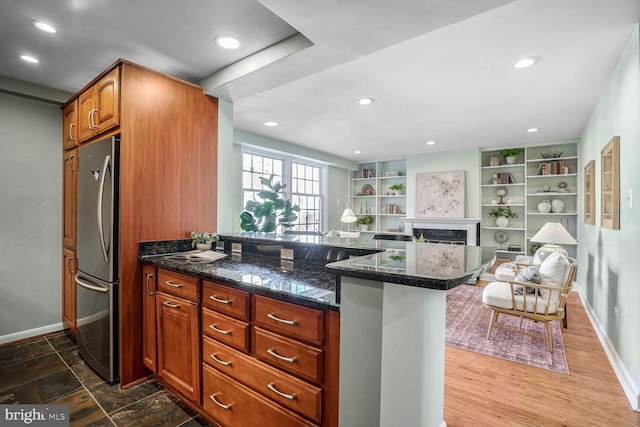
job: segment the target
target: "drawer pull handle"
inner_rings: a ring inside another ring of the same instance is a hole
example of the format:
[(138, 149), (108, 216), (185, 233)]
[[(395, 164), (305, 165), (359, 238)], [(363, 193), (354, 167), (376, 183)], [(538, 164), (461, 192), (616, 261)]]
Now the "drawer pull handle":
[(287, 357), (277, 354), (273, 348), (269, 348), (266, 352), (272, 356), (289, 363), (294, 363), (297, 361), (297, 357)]
[(233, 331), (229, 330), (224, 330), (220, 329), (213, 324), (209, 325), (210, 326), (208, 327), (216, 332), (226, 335), (231, 335)]
[(149, 285), (150, 279), (155, 275), (151, 274), (147, 274), (146, 277), (146, 294), (149, 296), (153, 295), (154, 293), (150, 291)]
[(171, 308), (180, 308), (180, 304), (172, 304), (167, 301), (166, 300), (163, 304)]
[(266, 386), (273, 392), (280, 396), (290, 400), (294, 400), (296, 398), (296, 394), (295, 393), (290, 395), (282, 392), (276, 389), (275, 384), (276, 383), (271, 383)]
[(232, 302), (232, 300), (224, 300), (219, 298), (215, 295), (211, 295), (209, 298), (214, 301), (219, 303), (226, 304), (231, 304)]
[(219, 393), (215, 393), (211, 395), (210, 394), (210, 399), (217, 405), (222, 408), (226, 410), (228, 410), (231, 408), (232, 404), (228, 404), (228, 405), (223, 404), (216, 399), (216, 395), (220, 394)]
[(169, 286), (176, 288), (182, 288), (183, 286), (183, 285), (179, 283), (177, 284), (170, 281), (165, 281), (165, 283)]
[(232, 364), (231, 360), (230, 362), (224, 361), (218, 358), (216, 353), (212, 353), (211, 355), (210, 353), (210, 358), (212, 359), (216, 362), (224, 366), (231, 366)]
[(296, 320), (288, 320), (282, 319), (276, 316), (274, 312), (267, 314), (268, 315), (266, 316), (275, 321), (289, 325), (297, 325), (298, 321)]

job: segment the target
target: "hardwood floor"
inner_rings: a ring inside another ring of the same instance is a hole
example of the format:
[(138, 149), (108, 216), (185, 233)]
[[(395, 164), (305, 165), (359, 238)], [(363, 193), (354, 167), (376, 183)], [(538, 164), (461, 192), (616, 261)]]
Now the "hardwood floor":
[(640, 414), (632, 410), (593, 329), (577, 293), (572, 291), (567, 301), (568, 319), (568, 329), (563, 329), (563, 338), (569, 371), (567, 375), (527, 366), (447, 346), (445, 368), (445, 399), (444, 418), (448, 427), (485, 426), (640, 426)]

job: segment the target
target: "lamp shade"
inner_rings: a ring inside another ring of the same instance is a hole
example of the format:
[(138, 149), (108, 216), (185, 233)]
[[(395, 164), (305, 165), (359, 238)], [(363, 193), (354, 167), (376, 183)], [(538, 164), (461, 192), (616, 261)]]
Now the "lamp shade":
[(577, 244), (577, 242), (570, 234), (562, 224), (555, 222), (547, 222), (530, 240), (531, 242), (540, 243), (548, 243), (566, 245), (570, 245)]
[(357, 221), (357, 218), (355, 214), (352, 209), (347, 207), (344, 211), (341, 217), (340, 221), (346, 223), (352, 223)]

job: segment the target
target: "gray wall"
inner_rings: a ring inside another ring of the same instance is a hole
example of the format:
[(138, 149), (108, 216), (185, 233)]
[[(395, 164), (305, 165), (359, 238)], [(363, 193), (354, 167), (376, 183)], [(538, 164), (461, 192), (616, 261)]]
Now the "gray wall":
[[(640, 323), (640, 286), (638, 282), (638, 258), (640, 235), (640, 169), (637, 164), (640, 157), (640, 55), (638, 25), (627, 46), (581, 137), (579, 155), (582, 171), (589, 160), (595, 160), (596, 168), (596, 225), (585, 225), (583, 216), (579, 220), (579, 231), (580, 241), (578, 279), (579, 287), (622, 362), (629, 373), (632, 391), (628, 395), (635, 393), (636, 399), (640, 401), (640, 334), (638, 330)], [(613, 136), (620, 136), (620, 231), (601, 228), (600, 214), (601, 166), (600, 151)], [(634, 192), (633, 209), (627, 199), (630, 190)]]
[(61, 286), (62, 148), (62, 115), (59, 105), (34, 99), (33, 93), (26, 97), (13, 93), (4, 85), (0, 85), (0, 293), (0, 343), (62, 328), (61, 323)]

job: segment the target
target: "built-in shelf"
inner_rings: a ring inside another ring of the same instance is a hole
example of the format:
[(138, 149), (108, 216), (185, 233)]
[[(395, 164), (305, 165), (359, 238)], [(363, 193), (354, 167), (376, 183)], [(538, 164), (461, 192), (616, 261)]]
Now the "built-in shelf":
[[(482, 246), (496, 247), (498, 255), (510, 259), (521, 253), (531, 254), (531, 237), (547, 222), (561, 222), (576, 239), (577, 234), (578, 212), (578, 204), (580, 171), (578, 167), (578, 139), (564, 141), (536, 146), (520, 147), (521, 151), (513, 165), (507, 165), (502, 157), (499, 165), (491, 165), (490, 157), (494, 160), (500, 149), (486, 150), (481, 153), (481, 179), (480, 188), (481, 198), (480, 203), (482, 216), (481, 237)], [(488, 216), (500, 198), (495, 194), (498, 187), (505, 187), (508, 194), (502, 198), (512, 210), (518, 214), (519, 218), (510, 220), (511, 227), (502, 228), (495, 226), (495, 219)], [(543, 213), (538, 211), (538, 203), (547, 199), (551, 201), (556, 198), (562, 199), (565, 206), (563, 212), (553, 212)], [(494, 175), (507, 175), (516, 182), (505, 184), (496, 184), (492, 182)], [(577, 257), (577, 245), (571, 245), (567, 247), (570, 257)], [(500, 248), (505, 248), (510, 245), (521, 246), (522, 252), (508, 251)], [(508, 240), (501, 243), (495, 240), (504, 238), (506, 232)], [(496, 236), (499, 231), (504, 232)]]

